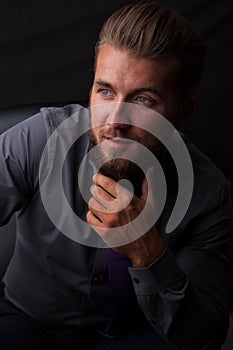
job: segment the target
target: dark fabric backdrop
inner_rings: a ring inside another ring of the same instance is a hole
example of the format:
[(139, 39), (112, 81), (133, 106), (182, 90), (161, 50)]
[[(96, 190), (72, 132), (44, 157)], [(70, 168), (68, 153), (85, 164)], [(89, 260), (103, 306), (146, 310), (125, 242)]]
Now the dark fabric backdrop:
[[(104, 0), (93, 1), (85, 0), (81, 2), (77, 0), (49, 0), (45, 1), (33, 0), (9, 0), (0, 2), (0, 107), (16, 106), (31, 104), (45, 104), (64, 103), (76, 101), (82, 102), (87, 100), (93, 74), (93, 48), (97, 38), (98, 32), (105, 18), (114, 10), (131, 1), (121, 0), (114, 1)], [(176, 9), (192, 22), (194, 26), (207, 42), (209, 46), (207, 66), (198, 97), (197, 109), (192, 119), (185, 128), (186, 133), (196, 142), (205, 153), (211, 157), (230, 179), (233, 179), (232, 124), (232, 107), (233, 57), (232, 45), (233, 37), (233, 0), (228, 0), (157, 0), (160, 4)]]

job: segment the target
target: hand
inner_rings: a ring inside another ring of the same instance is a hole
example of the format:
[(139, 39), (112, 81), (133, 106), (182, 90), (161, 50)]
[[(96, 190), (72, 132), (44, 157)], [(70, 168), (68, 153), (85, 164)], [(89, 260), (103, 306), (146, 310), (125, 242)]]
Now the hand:
[[(145, 267), (149, 265), (158, 257), (162, 254), (166, 246), (164, 240), (155, 225), (142, 235), (143, 230), (138, 225), (134, 227), (133, 236), (128, 224), (133, 225), (134, 220), (142, 211), (146, 203), (148, 192), (148, 187), (146, 178), (144, 178), (142, 185), (142, 195), (139, 199), (128, 190), (114, 181), (114, 180), (101, 174), (97, 174), (94, 179), (95, 185), (91, 186), (91, 191), (92, 197), (89, 202), (89, 210), (87, 214), (87, 223), (92, 226), (99, 236), (104, 240), (106, 244), (114, 249), (114, 250), (127, 256), (131, 259), (134, 267)], [(156, 212), (154, 203), (152, 203), (150, 215)]]

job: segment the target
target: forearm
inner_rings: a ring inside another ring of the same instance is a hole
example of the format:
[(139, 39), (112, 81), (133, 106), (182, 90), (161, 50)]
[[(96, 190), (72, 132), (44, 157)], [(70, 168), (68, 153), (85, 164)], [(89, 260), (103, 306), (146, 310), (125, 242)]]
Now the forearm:
[[(164, 336), (180, 349), (201, 349), (213, 341), (215, 345), (222, 342), (218, 338), (224, 337), (228, 323), (228, 316), (220, 306), (216, 304), (214, 299), (192, 282), (182, 270), (170, 250), (168, 248), (165, 253), (153, 264), (148, 269), (130, 269), (130, 274), (132, 278), (139, 304), (148, 320), (158, 333)], [(224, 287), (230, 289), (226, 282)]]

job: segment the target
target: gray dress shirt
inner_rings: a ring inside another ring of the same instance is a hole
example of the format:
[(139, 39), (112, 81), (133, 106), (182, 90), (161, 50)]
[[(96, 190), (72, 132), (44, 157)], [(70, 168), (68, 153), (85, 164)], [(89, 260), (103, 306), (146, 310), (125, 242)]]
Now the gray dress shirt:
[[(4, 226), (15, 212), (17, 217), (17, 235), (14, 253), (3, 280), (5, 297), (25, 312), (48, 325), (83, 328), (87, 327), (100, 328), (105, 326), (109, 315), (109, 292), (105, 249), (84, 246), (70, 239), (61, 233), (50, 220), (44, 208), (40, 195), (38, 170), (42, 153), (49, 137), (60, 123), (73, 114), (79, 115), (80, 105), (69, 105), (62, 108), (44, 108), (36, 115), (12, 128), (0, 136), (0, 224)], [(171, 183), (166, 204), (159, 222), (159, 227), (167, 242), (168, 248), (150, 267), (141, 269), (129, 268), (138, 302), (147, 320), (161, 336), (168, 339), (180, 349), (205, 349), (212, 344), (220, 344), (225, 335), (228, 325), (231, 279), (230, 259), (232, 238), (232, 210), (228, 183), (220, 171), (188, 140), (184, 137), (194, 167), (194, 190), (191, 203), (183, 220), (173, 232), (166, 234), (164, 229), (174, 203), (176, 186), (172, 184), (171, 171), (167, 181)], [(63, 175), (64, 191), (72, 208), (81, 218), (85, 218), (87, 207), (77, 187), (77, 169), (88, 149), (88, 135), (84, 136), (72, 146), (64, 164)], [(77, 128), (83, 124), (87, 115), (77, 119)]]

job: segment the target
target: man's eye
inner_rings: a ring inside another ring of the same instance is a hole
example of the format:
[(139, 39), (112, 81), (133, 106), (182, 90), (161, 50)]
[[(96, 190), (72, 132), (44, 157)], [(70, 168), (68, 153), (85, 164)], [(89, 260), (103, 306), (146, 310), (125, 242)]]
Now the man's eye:
[(109, 96), (111, 94), (109, 90), (107, 89), (101, 89), (100, 92), (103, 96)]
[(151, 99), (144, 96), (138, 96), (136, 100), (138, 103), (145, 104), (145, 105), (150, 106), (154, 104), (154, 101)]

